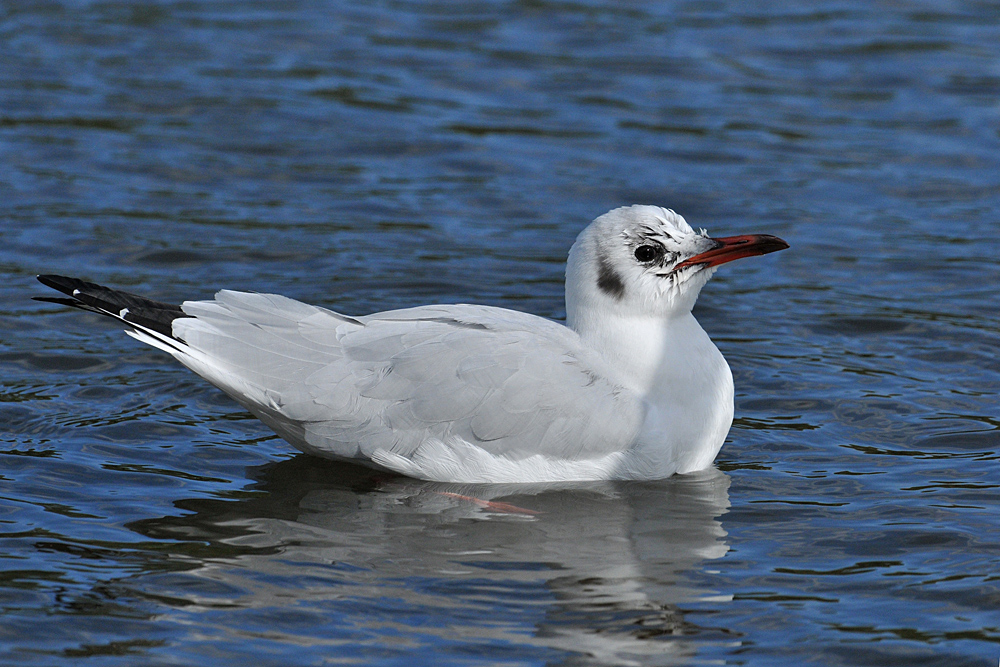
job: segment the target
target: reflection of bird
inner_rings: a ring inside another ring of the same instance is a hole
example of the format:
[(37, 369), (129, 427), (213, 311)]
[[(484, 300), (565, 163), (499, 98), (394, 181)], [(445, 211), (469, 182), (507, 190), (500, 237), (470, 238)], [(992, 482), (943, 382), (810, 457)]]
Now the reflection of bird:
[(42, 276), (38, 279), (72, 298), (48, 300), (110, 315), (130, 325), (129, 335), (167, 352), (235, 399), (295, 446), (308, 453), (358, 461), (421, 478), (444, 481), (499, 482), (658, 478), (708, 467), (722, 445), (733, 417), (733, 383), (726, 361), (690, 313), (699, 292), (719, 264), (788, 247), (774, 236), (755, 235), (713, 239), (695, 231), (676, 213), (649, 205), (611, 210), (581, 232), (569, 254), (566, 290), (567, 326), (524, 313), (477, 305), (424, 306), (354, 318), (275, 295), (220, 291), (214, 301), (189, 301), (175, 307), (67, 277)]
[[(240, 636), (261, 619), (295, 619), (270, 625), (263, 645), (277, 655), (285, 647), (302, 652), (303, 623), (321, 623), (326, 650), (339, 641), (338, 655), (377, 654), (424, 656), (437, 645), (457, 651), (499, 647), (500, 657), (537, 655), (546, 648), (545, 664), (598, 665), (687, 665), (697, 660), (702, 648), (740, 639), (701, 624), (732, 595), (704, 570), (727, 553), (725, 524), (730, 478), (716, 469), (649, 483), (579, 482), (568, 484), (461, 485), (419, 481), (300, 455), (246, 470), (253, 492), (221, 497), (193, 497), (174, 501), (180, 511), (130, 522), (128, 528), (149, 539), (190, 544), (189, 557), (165, 561), (151, 553), (146, 569), (115, 585), (141, 591), (159, 618), (183, 618), (182, 628), (203, 642), (206, 632)], [(466, 497), (484, 498), (535, 511), (530, 515), (498, 511)], [(391, 632), (358, 633), (359, 623), (389, 624)]]

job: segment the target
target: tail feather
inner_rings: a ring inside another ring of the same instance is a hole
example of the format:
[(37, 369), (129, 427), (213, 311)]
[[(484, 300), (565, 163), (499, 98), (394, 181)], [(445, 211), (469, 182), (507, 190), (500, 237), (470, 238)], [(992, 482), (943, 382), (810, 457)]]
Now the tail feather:
[(165, 336), (172, 337), (172, 321), (185, 315), (180, 306), (161, 302), (74, 278), (55, 275), (40, 275), (36, 278), (43, 284), (65, 294), (71, 298), (47, 297), (34, 297), (35, 300), (79, 308), (113, 317), (127, 323), (156, 332)]

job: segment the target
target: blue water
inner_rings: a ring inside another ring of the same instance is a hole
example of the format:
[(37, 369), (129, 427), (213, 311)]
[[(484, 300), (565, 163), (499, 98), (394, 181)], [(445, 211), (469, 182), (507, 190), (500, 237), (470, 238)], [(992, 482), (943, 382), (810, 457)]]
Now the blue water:
[[(991, 2), (794, 2), (276, 2), (28, 0), (0, 5), (0, 663), (23, 665), (802, 665), (995, 665), (1000, 657), (1000, 321), (997, 292), (1000, 281), (1000, 12)], [(569, 244), (589, 219), (630, 202), (667, 205), (716, 235), (766, 231), (789, 240), (791, 250), (724, 266), (703, 292), (695, 313), (731, 363), (737, 386), (737, 421), (712, 471), (653, 483), (582, 485), (566, 489), (443, 486), (373, 473), (300, 455), (205, 382), (98, 318), (29, 300), (46, 293), (35, 273), (66, 273), (169, 301), (207, 297), (221, 287), (277, 292), (352, 314), (433, 302), (485, 302), (561, 319), (563, 264)], [(517, 509), (480, 505), (465, 497), (508, 503)]]

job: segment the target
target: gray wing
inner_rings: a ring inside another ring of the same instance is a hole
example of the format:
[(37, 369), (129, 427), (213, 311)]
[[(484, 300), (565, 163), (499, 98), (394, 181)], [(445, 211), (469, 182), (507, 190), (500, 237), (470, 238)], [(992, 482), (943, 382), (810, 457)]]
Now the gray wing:
[(428, 440), (461, 439), (494, 454), (518, 460), (536, 454), (562, 459), (593, 459), (620, 451), (636, 439), (644, 417), (644, 404), (631, 392), (610, 381), (600, 358), (581, 344), (575, 332), (557, 323), (519, 312), (481, 306), (430, 306), (390, 312), (355, 319), (279, 296), (222, 291), (212, 302), (186, 302), (182, 308), (189, 317), (174, 320), (172, 333), (190, 349), (174, 356), (241, 402), (293, 444), (305, 450), (334, 457), (368, 459), (379, 449), (407, 456)]

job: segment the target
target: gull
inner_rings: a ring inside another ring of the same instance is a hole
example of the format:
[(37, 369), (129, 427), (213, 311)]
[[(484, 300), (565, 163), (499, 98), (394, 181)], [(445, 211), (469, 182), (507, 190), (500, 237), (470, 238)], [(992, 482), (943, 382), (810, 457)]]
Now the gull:
[(782, 239), (761, 233), (713, 239), (670, 209), (640, 205), (617, 208), (597, 218), (580, 233), (569, 252), (566, 273), (566, 325), (527, 313), (480, 305), (429, 305), (353, 317), (277, 295), (221, 290), (213, 299), (170, 305), (70, 277), (43, 275), (37, 279), (70, 298), (35, 298), (110, 316), (129, 326), (125, 333), (167, 353), (238, 402), (297, 449), (310, 454), (357, 463), (431, 481), (469, 483), (527, 483), (625, 479), (658, 479), (708, 468), (726, 440), (734, 415), (734, 384), (727, 361), (691, 313), (699, 293), (720, 264), (789, 247)]

